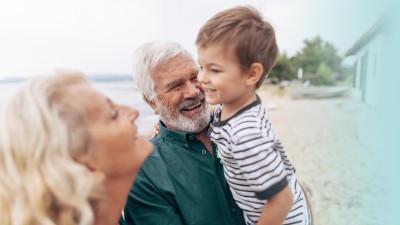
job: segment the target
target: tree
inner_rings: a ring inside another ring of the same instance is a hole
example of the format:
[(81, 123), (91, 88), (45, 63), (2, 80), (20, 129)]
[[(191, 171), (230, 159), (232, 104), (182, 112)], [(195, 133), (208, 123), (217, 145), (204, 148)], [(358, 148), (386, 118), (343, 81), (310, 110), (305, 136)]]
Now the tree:
[[(305, 47), (290, 60), (295, 68), (303, 68), (304, 74), (304, 78), (307, 79), (308, 78), (312, 84), (319, 85), (332, 85), (336, 82), (332, 77), (332, 73), (342, 74), (341, 62), (342, 58), (338, 55), (337, 50), (330, 42), (325, 42), (318, 36), (310, 40), (307, 39), (304, 41)], [(330, 74), (326, 73), (330, 72)]]
[(335, 82), (332, 75), (332, 71), (328, 65), (324, 62), (321, 62), (318, 68), (317, 73), (317, 74), (320, 79), (321, 83), (327, 85), (333, 85)]
[(270, 73), (269, 78), (276, 78), (280, 81), (285, 80), (291, 80), (296, 78), (296, 73), (294, 68), (286, 54), (287, 53), (282, 53), (284, 54), (279, 54), (276, 62), (274, 67), (273, 68)]
[(342, 59), (338, 54), (336, 48), (331, 43), (323, 41), (319, 36), (312, 39), (308, 39), (304, 40), (304, 48), (294, 56), (290, 58), (284, 53), (278, 56), (276, 63), (269, 76), (269, 78), (275, 79), (280, 81), (285, 80), (292, 80), (297, 78), (297, 72), (299, 68), (303, 68), (303, 80), (309, 80), (314, 85), (333, 85), (338, 81), (343, 81), (348, 80), (348, 77), (351, 76), (351, 68), (342, 67), (341, 63)]

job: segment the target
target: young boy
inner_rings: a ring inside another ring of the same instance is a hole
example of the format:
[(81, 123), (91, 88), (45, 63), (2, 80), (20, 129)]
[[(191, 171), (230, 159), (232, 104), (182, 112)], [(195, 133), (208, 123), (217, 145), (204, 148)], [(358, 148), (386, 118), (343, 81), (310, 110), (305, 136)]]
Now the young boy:
[(199, 32), (196, 42), (200, 67), (198, 79), (206, 95), (206, 101), (210, 104), (218, 104), (213, 113), (213, 122), (210, 127), (209, 134), (212, 141), (218, 145), (218, 156), (224, 166), (224, 173), (233, 195), (237, 203), (243, 210), (247, 224), (266, 224), (270, 225), (279, 224), (311, 224), (310, 211), (304, 194), (295, 176), (295, 170), (288, 158), (281, 143), (272, 130), (268, 115), (256, 92), (275, 63), (278, 51), (274, 31), (271, 25), (263, 20), (259, 12), (252, 7), (236, 7), (218, 13), (205, 24)]

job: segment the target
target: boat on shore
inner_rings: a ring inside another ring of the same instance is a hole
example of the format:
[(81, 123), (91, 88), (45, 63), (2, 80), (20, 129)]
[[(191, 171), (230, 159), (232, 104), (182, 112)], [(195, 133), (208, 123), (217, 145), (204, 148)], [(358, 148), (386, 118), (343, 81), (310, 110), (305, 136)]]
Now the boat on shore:
[(346, 87), (325, 87), (321, 88), (318, 88), (295, 90), (289, 92), (289, 96), (290, 95), (292, 99), (302, 99), (307, 98), (311, 99), (330, 98), (340, 97), (342, 96), (351, 90), (350, 88)]

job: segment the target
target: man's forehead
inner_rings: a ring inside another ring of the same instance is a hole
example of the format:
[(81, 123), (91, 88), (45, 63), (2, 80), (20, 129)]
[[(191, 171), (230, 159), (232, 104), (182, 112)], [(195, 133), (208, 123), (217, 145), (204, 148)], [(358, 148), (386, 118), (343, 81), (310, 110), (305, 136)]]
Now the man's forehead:
[(185, 77), (185, 76), (189, 76), (193, 73), (197, 73), (198, 71), (198, 67), (197, 65), (192, 59), (188, 58), (175, 58), (167, 62), (163, 63), (158, 66), (155, 71), (154, 75), (155, 81), (169, 79), (181, 79)]
[(159, 64), (156, 68), (155, 71), (157, 73), (172, 73), (175, 71), (180, 71), (185, 70), (196, 69), (197, 65), (195, 61), (191, 58), (187, 56), (183, 55), (179, 55), (177, 56)]

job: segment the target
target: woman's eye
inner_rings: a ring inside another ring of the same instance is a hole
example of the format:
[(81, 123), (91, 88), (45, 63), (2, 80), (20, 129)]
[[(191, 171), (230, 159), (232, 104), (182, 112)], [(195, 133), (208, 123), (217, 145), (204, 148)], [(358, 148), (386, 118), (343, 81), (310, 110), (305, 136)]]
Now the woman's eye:
[(118, 117), (119, 113), (119, 111), (117, 110), (115, 110), (112, 115), (112, 119), (116, 119)]
[(214, 69), (210, 69), (211, 72), (216, 73), (220, 72), (220, 70)]

